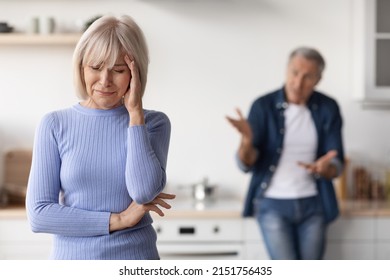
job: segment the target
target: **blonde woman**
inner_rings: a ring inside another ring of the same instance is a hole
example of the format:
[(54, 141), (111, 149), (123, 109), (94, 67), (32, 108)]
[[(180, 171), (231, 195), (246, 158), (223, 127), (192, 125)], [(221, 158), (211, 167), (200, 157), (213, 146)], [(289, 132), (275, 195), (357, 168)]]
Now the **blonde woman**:
[(92, 24), (81, 37), (75, 49), (73, 58), (75, 87), (81, 101), (72, 107), (46, 114), (37, 128), (26, 202), (30, 224), (33, 231), (54, 234), (54, 244), (51, 259), (160, 259), (156, 246), (156, 233), (151, 225), (152, 221), (149, 210), (163, 216), (162, 208), (171, 208), (165, 199), (173, 199), (175, 195), (167, 194), (162, 192), (166, 183), (166, 169), (170, 135), (170, 121), (164, 113), (143, 108), (142, 99), (145, 90), (149, 60), (147, 47), (143, 32), (130, 16), (103, 16)]

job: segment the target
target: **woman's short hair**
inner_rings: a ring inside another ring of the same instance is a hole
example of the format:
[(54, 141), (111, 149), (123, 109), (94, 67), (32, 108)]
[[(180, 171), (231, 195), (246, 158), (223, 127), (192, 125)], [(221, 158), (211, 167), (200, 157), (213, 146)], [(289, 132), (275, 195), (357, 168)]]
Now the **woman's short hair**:
[(113, 67), (119, 55), (128, 54), (130, 58), (134, 59), (138, 67), (141, 85), (141, 94), (143, 95), (146, 87), (149, 58), (148, 50), (144, 34), (140, 28), (130, 16), (124, 15), (119, 17), (115, 17), (110, 15), (105, 15), (93, 22), (83, 34), (76, 45), (73, 56), (74, 80), (76, 90), (78, 97), (84, 100), (88, 98), (83, 71), (83, 65), (101, 65), (104, 63), (109, 68)]
[(309, 60), (315, 61), (318, 66), (319, 74), (319, 76), (321, 76), (323, 71), (325, 68), (325, 61), (323, 57), (320, 53), (320, 52), (313, 48), (305, 47), (299, 47), (292, 51), (289, 57), (289, 61), (294, 57), (298, 55), (299, 55)]

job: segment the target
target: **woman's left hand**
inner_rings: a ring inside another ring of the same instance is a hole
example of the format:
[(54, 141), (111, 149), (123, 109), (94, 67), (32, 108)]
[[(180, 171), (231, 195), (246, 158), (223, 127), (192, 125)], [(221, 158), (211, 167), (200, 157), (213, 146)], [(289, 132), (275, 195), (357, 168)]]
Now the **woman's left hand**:
[(142, 100), (141, 83), (139, 75), (139, 71), (134, 59), (130, 59), (129, 55), (125, 55), (125, 61), (129, 68), (131, 73), (130, 81), (130, 85), (128, 90), (124, 96), (124, 104), (128, 111), (130, 115), (130, 125), (140, 125), (144, 124), (144, 118)]

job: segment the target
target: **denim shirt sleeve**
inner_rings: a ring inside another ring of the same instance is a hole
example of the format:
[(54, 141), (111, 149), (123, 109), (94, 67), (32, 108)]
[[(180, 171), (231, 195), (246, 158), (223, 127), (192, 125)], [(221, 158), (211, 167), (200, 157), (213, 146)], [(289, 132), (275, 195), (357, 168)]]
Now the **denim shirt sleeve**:
[[(238, 151), (235, 155), (235, 159), (238, 166), (240, 170), (246, 173), (252, 170), (252, 166), (249, 166), (242, 162), (242, 161), (239, 156)], [(258, 156), (258, 152), (256, 151), (257, 152), (257, 156)]]
[(318, 108), (322, 108), (313, 112), (313, 116), (319, 131), (319, 139), (318, 156), (322, 156), (331, 150), (337, 150), (337, 156), (331, 160), (331, 164), (335, 166), (337, 170), (337, 175), (340, 175), (342, 173), (344, 166), (344, 154), (342, 134), (342, 117), (340, 112), (339, 107), (335, 100), (330, 98), (326, 98), (322, 95), (323, 100), (317, 100), (323, 104)]
[(337, 157), (331, 160), (330, 164), (334, 165), (337, 171), (337, 177), (341, 175), (343, 171), (344, 165)]

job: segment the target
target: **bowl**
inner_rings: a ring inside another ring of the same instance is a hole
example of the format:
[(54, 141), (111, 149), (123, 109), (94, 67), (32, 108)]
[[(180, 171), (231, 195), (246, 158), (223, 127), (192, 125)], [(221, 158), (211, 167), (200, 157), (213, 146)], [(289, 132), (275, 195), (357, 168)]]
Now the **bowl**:
[(9, 26), (6, 22), (0, 22), (0, 33), (8, 33), (13, 31), (13, 27)]

